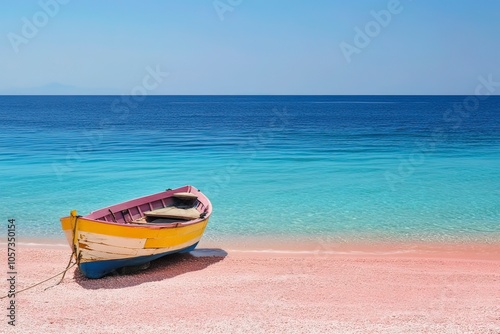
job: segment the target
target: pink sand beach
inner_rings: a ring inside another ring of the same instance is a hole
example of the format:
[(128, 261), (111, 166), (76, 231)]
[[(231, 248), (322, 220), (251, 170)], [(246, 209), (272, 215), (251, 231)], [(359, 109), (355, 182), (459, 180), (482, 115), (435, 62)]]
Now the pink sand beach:
[[(85, 279), (76, 267), (70, 269), (62, 283), (56, 286), (58, 278), (16, 295), (16, 327), (7, 324), (7, 299), (2, 300), (3, 318), (0, 332), (5, 333), (500, 333), (500, 244), (393, 244), (373, 245), (351, 244), (310, 246), (287, 243), (253, 244), (205, 242), (192, 254), (170, 256), (153, 262), (149, 269), (134, 274), (109, 276), (96, 280)], [(17, 247), (17, 291), (63, 271), (71, 253), (66, 245), (33, 245)], [(4, 295), (8, 290), (8, 282), (2, 278), (0, 288)], [(5, 245), (0, 251), (3, 263), (7, 263)]]

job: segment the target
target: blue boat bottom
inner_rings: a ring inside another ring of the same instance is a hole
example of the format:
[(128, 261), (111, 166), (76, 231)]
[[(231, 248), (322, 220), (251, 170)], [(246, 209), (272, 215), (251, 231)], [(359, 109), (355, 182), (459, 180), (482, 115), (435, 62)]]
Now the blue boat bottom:
[(85, 277), (93, 279), (101, 278), (106, 275), (122, 267), (139, 266), (162, 257), (168, 255), (178, 253), (187, 253), (195, 249), (198, 244), (198, 242), (190, 246), (179, 250), (177, 250), (148, 256), (144, 256), (132, 258), (112, 260), (99, 261), (93, 262), (89, 262), (81, 263), (79, 266), (80, 271), (84, 274)]

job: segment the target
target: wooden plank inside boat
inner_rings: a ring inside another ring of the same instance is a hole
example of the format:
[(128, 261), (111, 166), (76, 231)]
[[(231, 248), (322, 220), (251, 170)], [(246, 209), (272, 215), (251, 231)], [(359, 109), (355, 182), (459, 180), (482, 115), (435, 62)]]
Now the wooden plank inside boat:
[(194, 208), (190, 208), (186, 209), (173, 206), (167, 207), (155, 210), (144, 212), (145, 217), (166, 218), (173, 218), (186, 220), (190, 220), (200, 218), (200, 212)]

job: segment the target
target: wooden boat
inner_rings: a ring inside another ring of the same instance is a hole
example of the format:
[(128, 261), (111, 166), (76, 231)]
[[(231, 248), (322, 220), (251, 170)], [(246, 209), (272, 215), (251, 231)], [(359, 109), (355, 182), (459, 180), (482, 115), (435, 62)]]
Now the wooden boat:
[(202, 236), (212, 212), (212, 206), (207, 197), (199, 190), (191, 186), (185, 186), (174, 190), (169, 189), (163, 192), (139, 198), (98, 210), (84, 216), (78, 216), (76, 210), (71, 211), (70, 216), (61, 218), (61, 225), (81, 271), (87, 278), (100, 278), (120, 268), (145, 265), (151, 261), (166, 255), (174, 253), (184, 253), (194, 250)]

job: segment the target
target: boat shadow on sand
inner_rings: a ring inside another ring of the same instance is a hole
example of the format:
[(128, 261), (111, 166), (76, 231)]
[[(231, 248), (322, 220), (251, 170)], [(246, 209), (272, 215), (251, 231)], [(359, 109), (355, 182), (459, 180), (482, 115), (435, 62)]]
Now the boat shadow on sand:
[(74, 281), (85, 289), (117, 289), (139, 285), (145, 283), (169, 279), (177, 276), (204, 269), (223, 260), (229, 254), (222, 249), (210, 248), (201, 248), (185, 254), (174, 254), (166, 256), (150, 262), (149, 267), (141, 269), (137, 268), (126, 268), (108, 275), (99, 279), (90, 279), (83, 276), (79, 269), (75, 269), (74, 274)]

